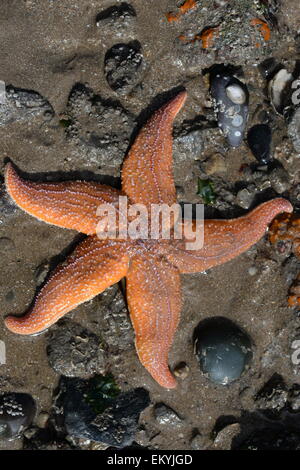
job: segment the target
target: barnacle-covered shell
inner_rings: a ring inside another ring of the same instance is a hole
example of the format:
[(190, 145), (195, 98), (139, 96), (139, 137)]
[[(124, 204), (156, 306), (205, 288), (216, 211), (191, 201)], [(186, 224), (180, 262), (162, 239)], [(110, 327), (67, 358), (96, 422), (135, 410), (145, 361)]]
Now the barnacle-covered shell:
[(248, 115), (248, 101), (249, 97), (246, 85), (231, 74), (225, 72), (223, 73), (217, 73), (211, 76), (211, 94), (214, 100), (214, 105), (218, 120), (218, 125), (226, 137), (230, 146), (237, 147), (242, 143)]

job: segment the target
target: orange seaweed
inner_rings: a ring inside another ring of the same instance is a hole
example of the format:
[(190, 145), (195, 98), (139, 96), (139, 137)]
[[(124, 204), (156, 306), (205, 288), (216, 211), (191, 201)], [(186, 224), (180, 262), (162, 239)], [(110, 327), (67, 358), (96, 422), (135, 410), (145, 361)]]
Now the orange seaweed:
[(200, 34), (202, 35), (196, 35), (191, 39), (190, 39), (184, 35), (182, 35), (178, 36), (178, 39), (189, 43), (194, 43), (201, 40), (202, 42), (202, 46), (205, 50), (206, 49), (212, 46), (214, 37), (216, 35), (218, 35), (218, 28), (207, 28)]
[[(267, 23), (264, 21), (258, 18), (255, 18), (251, 20), (250, 24), (253, 26), (260, 26), (260, 28), (259, 28), (264, 40), (267, 41), (269, 41), (271, 36), (271, 31)], [(256, 44), (256, 47), (259, 47), (259, 44)]]
[(171, 13), (172, 12), (166, 14), (167, 21), (169, 22), (173, 22), (178, 21), (181, 16), (186, 13), (190, 10), (194, 8), (196, 5), (197, 4), (195, 0), (187, 0), (179, 7), (179, 11), (177, 14)]
[(182, 14), (183, 14), (192, 9), (196, 6), (196, 1), (194, 0), (186, 0), (179, 8)]
[(178, 20), (180, 16), (179, 14), (167, 13), (166, 16), (168, 22), (173, 22), (178, 21)]
[(206, 49), (212, 46), (213, 42), (215, 36), (218, 36), (218, 28), (207, 28), (202, 32), (200, 37), (202, 41), (202, 46), (205, 50)]

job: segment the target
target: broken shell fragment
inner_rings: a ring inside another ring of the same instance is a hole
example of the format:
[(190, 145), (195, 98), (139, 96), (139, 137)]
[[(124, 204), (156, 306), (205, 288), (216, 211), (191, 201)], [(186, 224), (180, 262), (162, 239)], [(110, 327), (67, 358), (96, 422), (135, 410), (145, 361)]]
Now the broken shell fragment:
[(278, 71), (270, 81), (268, 85), (268, 91), (270, 100), (272, 105), (277, 113), (282, 114), (284, 113), (284, 110), (287, 105), (288, 97), (290, 93), (290, 89), (289, 85), (293, 79), (293, 75), (283, 68)]
[(220, 128), (226, 137), (228, 142), (231, 147), (237, 147), (242, 143), (248, 115), (248, 101), (249, 97), (246, 85), (244, 84), (230, 73), (216, 73), (211, 78), (211, 94), (213, 98), (215, 111), (217, 114), (219, 128)]

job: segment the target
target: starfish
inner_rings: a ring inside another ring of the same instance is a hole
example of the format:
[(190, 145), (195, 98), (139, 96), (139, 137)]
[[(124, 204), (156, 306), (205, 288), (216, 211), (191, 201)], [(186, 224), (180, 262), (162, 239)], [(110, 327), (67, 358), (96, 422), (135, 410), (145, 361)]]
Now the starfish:
[(113, 238), (103, 239), (96, 234), (98, 221), (97, 208), (103, 202), (120, 211), (119, 196), (127, 196), (129, 204), (143, 204), (150, 210), (152, 204), (166, 204), (170, 206), (176, 202), (176, 194), (172, 168), (172, 128), (175, 117), (185, 102), (186, 92), (182, 91), (155, 112), (140, 131), (124, 162), (122, 170), (122, 191), (93, 182), (73, 181), (46, 183), (33, 182), (22, 178), (11, 163), (6, 166), (5, 175), (7, 191), (18, 206), (30, 214), (47, 223), (81, 232), (87, 236), (67, 259), (56, 268), (36, 297), (32, 307), (22, 316), (8, 315), (4, 321), (8, 329), (22, 335), (35, 334), (48, 328), (60, 318), (80, 304), (103, 292), (108, 287), (126, 277), (126, 288), (128, 308), (135, 333), (135, 344), (140, 361), (156, 381), (163, 387), (174, 388), (177, 383), (168, 366), (168, 354), (178, 325), (181, 307), (180, 274), (200, 272), (229, 261), (256, 243), (264, 234), (273, 218), (279, 213), (292, 211), (291, 203), (282, 198), (276, 198), (260, 205), (245, 216), (229, 220), (204, 220), (204, 246), (197, 250), (187, 249), (186, 242), (195, 240), (196, 221), (182, 220), (179, 225), (194, 231), (179, 240), (175, 236), (175, 224), (171, 224), (171, 239), (124, 239)]

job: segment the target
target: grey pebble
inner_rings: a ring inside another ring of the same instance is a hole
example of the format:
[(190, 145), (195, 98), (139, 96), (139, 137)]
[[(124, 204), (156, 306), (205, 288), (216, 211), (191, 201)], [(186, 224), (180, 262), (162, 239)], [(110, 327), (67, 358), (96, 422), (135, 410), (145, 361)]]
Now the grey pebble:
[(154, 406), (154, 414), (157, 422), (162, 425), (169, 425), (174, 426), (181, 424), (182, 420), (174, 410), (162, 403), (160, 403)]

